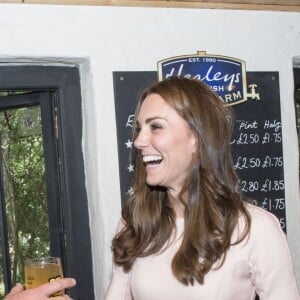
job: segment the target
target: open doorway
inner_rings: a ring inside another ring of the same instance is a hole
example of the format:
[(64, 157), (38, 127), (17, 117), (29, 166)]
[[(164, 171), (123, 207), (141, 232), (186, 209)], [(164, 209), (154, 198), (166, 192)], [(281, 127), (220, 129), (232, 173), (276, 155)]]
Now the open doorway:
[(296, 118), (296, 122), (298, 138), (299, 159), (299, 175), (300, 173), (300, 56), (298, 56), (293, 60), (294, 80), (294, 96), (295, 104)]

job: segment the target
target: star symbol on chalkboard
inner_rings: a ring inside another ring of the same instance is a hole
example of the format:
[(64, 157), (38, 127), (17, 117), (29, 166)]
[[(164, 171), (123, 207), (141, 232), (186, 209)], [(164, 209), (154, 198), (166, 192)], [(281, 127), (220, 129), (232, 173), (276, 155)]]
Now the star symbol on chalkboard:
[(133, 189), (131, 186), (130, 189), (129, 188), (127, 192), (129, 195), (133, 195), (134, 190)]
[(125, 144), (127, 148), (132, 148), (133, 141), (132, 143), (132, 141), (128, 139), (128, 140)]
[(127, 166), (128, 172), (133, 172), (134, 170), (134, 165), (130, 164), (129, 164), (128, 168)]

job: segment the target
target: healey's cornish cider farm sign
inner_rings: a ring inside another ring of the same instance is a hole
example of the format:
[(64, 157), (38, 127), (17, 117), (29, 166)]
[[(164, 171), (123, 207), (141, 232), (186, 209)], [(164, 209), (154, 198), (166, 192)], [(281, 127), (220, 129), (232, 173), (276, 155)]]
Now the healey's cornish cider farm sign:
[(207, 84), (218, 94), (222, 101), (228, 105), (232, 105), (246, 101), (247, 99), (246, 71), (245, 62), (239, 59), (225, 56), (215, 55), (207, 55), (205, 51), (200, 51), (195, 55), (190, 55), (178, 56), (165, 59), (158, 62), (158, 79), (162, 80), (172, 76), (179, 76), (201, 80)]

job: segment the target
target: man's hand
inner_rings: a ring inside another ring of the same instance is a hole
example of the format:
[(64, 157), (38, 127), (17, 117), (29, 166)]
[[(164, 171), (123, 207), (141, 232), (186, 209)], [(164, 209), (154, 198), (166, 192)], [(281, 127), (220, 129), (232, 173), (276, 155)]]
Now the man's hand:
[[(50, 299), (51, 295), (61, 290), (67, 289), (72, 287), (76, 285), (75, 279), (71, 278), (65, 278), (48, 283), (47, 283), (35, 288), (27, 290), (23, 290), (23, 286), (21, 284), (17, 283), (15, 287), (13, 287), (8, 295), (3, 300), (45, 300)], [(67, 295), (60, 296), (56, 297), (55, 296), (55, 300), (70, 300), (71, 298)]]

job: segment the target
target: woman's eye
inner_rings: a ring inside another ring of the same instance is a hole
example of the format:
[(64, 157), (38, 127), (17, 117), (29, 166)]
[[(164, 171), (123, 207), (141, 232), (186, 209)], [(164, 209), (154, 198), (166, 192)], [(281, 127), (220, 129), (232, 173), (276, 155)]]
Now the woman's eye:
[(153, 130), (162, 129), (162, 126), (159, 124), (154, 123), (152, 124), (151, 125), (151, 129)]

